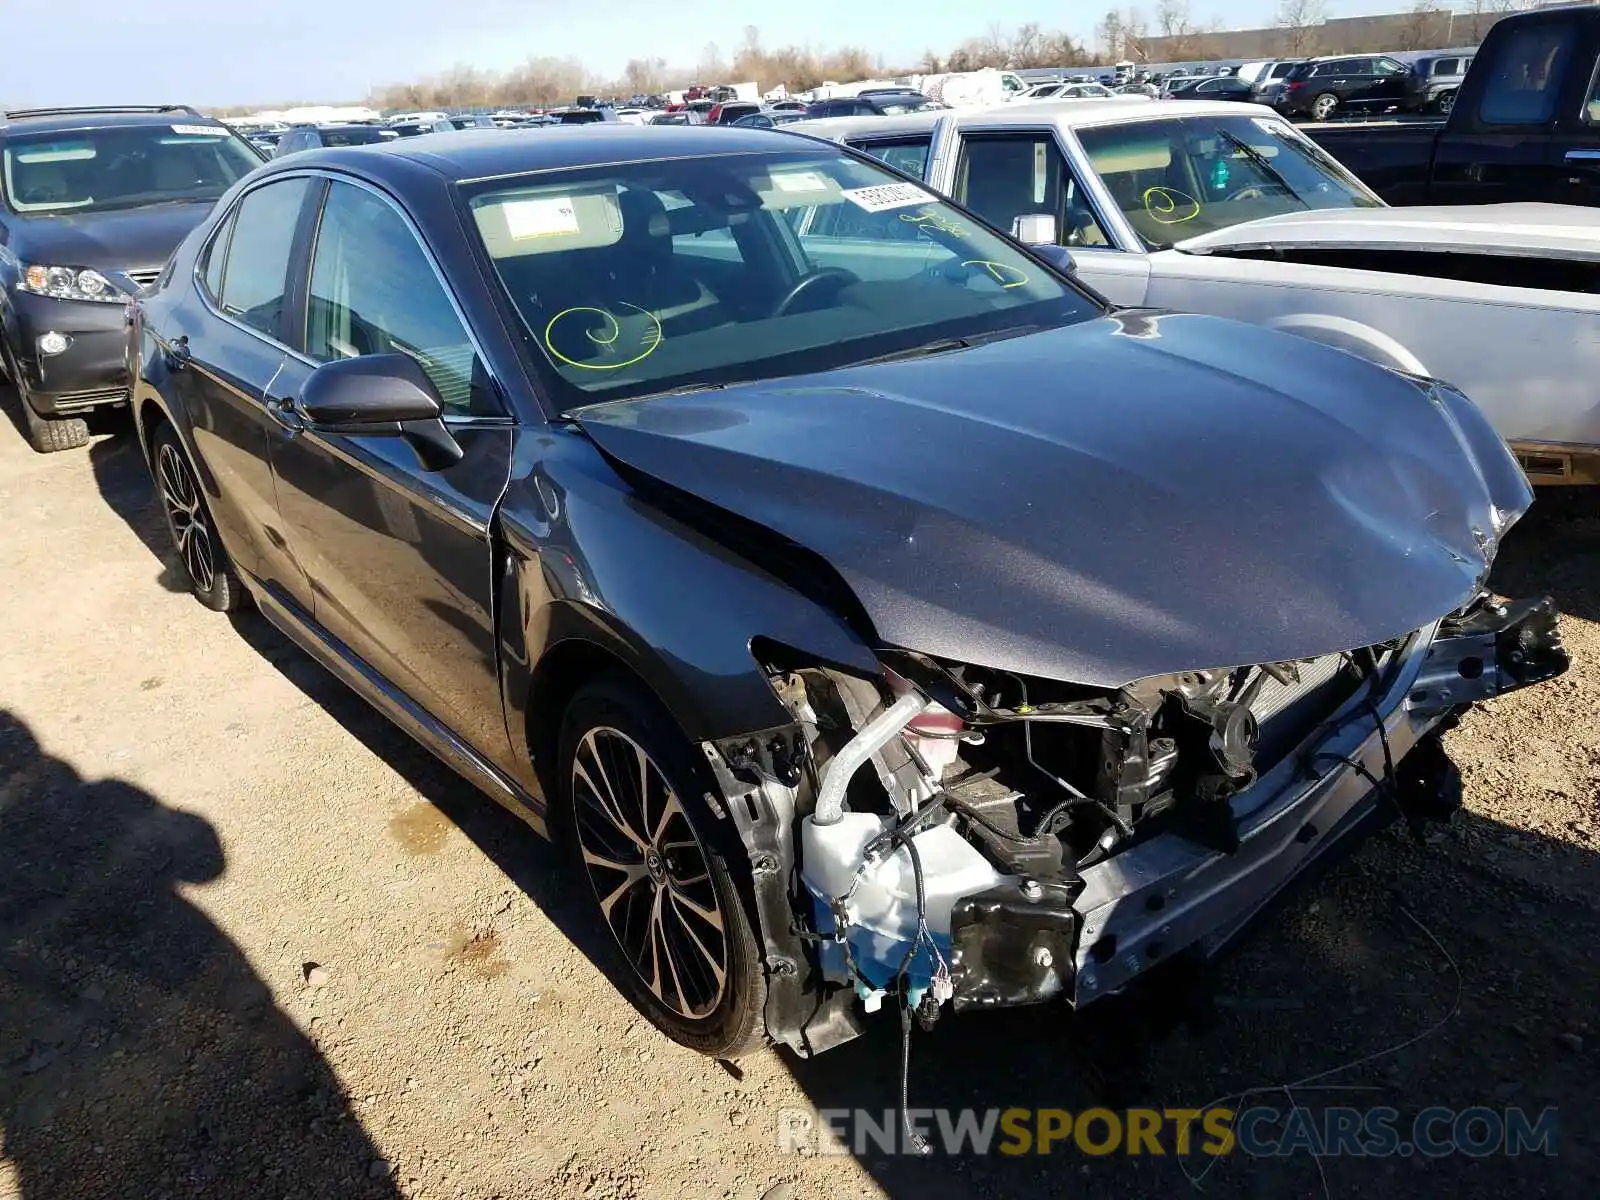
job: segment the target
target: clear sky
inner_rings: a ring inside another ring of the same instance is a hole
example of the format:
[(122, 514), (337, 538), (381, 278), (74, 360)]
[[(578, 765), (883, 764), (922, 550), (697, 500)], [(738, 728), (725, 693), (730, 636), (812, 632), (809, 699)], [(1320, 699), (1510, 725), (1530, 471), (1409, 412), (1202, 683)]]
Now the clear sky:
[[(1030, 20), (1088, 41), (1112, 2), (1095, 0), (1044, 3), (1034, 0), (806, 0), (768, 5), (711, 0), (568, 0), (554, 5), (545, 0), (216, 0), (210, 3), (121, 0), (0, 0), (5, 53), (0, 72), (0, 105), (183, 102), (205, 105), (361, 100), (375, 86), (421, 78), (460, 63), (501, 70), (533, 56), (576, 57), (601, 75), (618, 75), (630, 57), (657, 57), (692, 67), (709, 41), (730, 54), (751, 22), (758, 26), (767, 47), (801, 43), (822, 51), (846, 43), (879, 52), (892, 64), (913, 64), (928, 47), (943, 53), (997, 21), (1009, 28)], [(1229, 28), (1269, 24), (1279, 0), (1190, 0), (1196, 20), (1222, 19)], [(1404, 10), (1409, 0), (1326, 0), (1330, 16)]]

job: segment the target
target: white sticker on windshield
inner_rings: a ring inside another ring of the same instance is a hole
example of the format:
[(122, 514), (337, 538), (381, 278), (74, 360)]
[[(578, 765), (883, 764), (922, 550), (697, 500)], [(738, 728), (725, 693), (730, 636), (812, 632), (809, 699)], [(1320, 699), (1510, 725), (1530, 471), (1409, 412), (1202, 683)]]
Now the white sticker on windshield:
[(580, 228), (572, 197), (552, 197), (509, 201), (501, 206), (510, 236), (515, 240), (579, 233)]
[(229, 130), (215, 126), (185, 125), (174, 124), (170, 127), (174, 133), (189, 136), (200, 136), (218, 138), (225, 138), (229, 136)]
[(913, 184), (907, 183), (894, 183), (845, 190), (841, 193), (846, 200), (869, 212), (879, 212), (917, 204), (927, 203), (936, 199), (933, 194)]
[(774, 173), (771, 178), (773, 184), (777, 189), (787, 192), (829, 191), (829, 182), (816, 172), (808, 171)]

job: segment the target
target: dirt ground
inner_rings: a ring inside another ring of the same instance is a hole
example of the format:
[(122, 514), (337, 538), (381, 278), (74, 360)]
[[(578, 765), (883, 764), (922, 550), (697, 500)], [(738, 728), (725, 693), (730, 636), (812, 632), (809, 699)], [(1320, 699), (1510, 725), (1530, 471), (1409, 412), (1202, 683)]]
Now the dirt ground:
[[(721, 1198), (1183, 1196), (1206, 1161), (1086, 1155), (937, 1157), (779, 1152), (784, 1110), (893, 1106), (898, 1085), (899, 1026), (886, 1011), (868, 1036), (810, 1062), (769, 1051), (730, 1069), (673, 1047), (644, 1023), (594, 964), (600, 952), (577, 889), (534, 835), (453, 776), (252, 614), (228, 621), (181, 593), (138, 453), (117, 421), (87, 451), (38, 457), (0, 420), (0, 1197), (34, 1200), (219, 1197)], [(1563, 680), (1482, 706), (1449, 739), (1467, 780), (1467, 812), (1428, 846), (1386, 833), (1304, 893), (1219, 969), (1216, 1019), (1207, 1032), (1068, 1021), (1052, 1010), (948, 1019), (914, 1041), (909, 1091), (915, 1106), (1086, 1108), (1113, 1093), (1166, 1107), (1196, 1106), (1253, 1088), (1258, 1102), (1288, 1104), (1279, 1085), (1320, 1077), (1291, 1094), (1313, 1110), (1328, 1104), (1559, 1109), (1555, 1156), (1217, 1159), (1202, 1188), (1219, 1197), (1406, 1195), (1425, 1197), (1593, 1195), (1600, 989), (1600, 520), (1541, 512), (1513, 533), (1499, 567), (1503, 591), (1553, 590), (1576, 664)], [(1134, 1039), (1144, 1060), (1116, 1062), (1106, 1048)]]

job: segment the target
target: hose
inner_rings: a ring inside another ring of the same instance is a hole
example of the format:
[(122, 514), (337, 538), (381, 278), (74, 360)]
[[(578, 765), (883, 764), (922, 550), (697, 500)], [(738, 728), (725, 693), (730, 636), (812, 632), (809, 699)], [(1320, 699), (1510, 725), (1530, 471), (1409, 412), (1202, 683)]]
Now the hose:
[(845, 792), (856, 771), (893, 738), (899, 735), (912, 720), (932, 704), (916, 691), (909, 691), (862, 728), (827, 764), (812, 820), (817, 825), (837, 824), (842, 818)]

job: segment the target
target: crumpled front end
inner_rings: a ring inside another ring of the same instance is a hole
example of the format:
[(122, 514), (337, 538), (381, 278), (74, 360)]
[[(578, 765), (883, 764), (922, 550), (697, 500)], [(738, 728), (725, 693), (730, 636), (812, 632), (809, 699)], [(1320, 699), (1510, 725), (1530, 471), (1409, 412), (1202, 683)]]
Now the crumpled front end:
[[(797, 719), (793, 737), (745, 739), (706, 749), (729, 789), (748, 793), (740, 817), (780, 792), (798, 880), (769, 880), (767, 922), (781, 920), (780, 897), (808, 946), (809, 971), (793, 984), (812, 993), (791, 1043), (814, 1051), (854, 1031), (839, 1005), (858, 997), (869, 1012), (889, 997), (932, 1019), (947, 1000), (957, 1011), (1065, 1000), (1080, 1006), (1125, 988), (1148, 970), (1180, 953), (1211, 955), (1228, 943), (1304, 872), (1388, 819), (1445, 820), (1460, 801), (1460, 783), (1439, 736), (1469, 704), (1556, 676), (1568, 665), (1550, 600), (1503, 604), (1485, 592), (1456, 612), (1398, 639), (1311, 658), (1142, 679), (1113, 690), (1089, 688), (883, 649), (884, 678), (870, 681), (817, 665), (768, 662), (776, 693)], [(807, 1019), (831, 1025), (825, 1036), (807, 1035)]]

